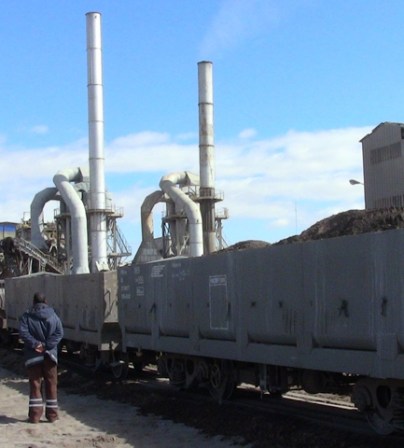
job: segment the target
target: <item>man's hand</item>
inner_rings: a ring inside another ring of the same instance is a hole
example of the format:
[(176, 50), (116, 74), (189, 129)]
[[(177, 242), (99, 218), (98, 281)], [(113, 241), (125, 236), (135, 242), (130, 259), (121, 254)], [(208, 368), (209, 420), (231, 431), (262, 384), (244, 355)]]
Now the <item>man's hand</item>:
[(43, 353), (45, 350), (45, 349), (42, 343), (38, 344), (35, 348), (35, 351), (39, 353)]

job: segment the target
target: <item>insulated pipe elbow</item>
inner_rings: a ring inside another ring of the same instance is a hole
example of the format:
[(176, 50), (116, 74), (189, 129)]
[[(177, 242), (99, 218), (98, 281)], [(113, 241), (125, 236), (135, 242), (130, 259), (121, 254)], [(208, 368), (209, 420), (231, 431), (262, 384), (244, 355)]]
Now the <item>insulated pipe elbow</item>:
[(58, 191), (56, 187), (50, 187), (44, 189), (36, 194), (31, 204), (30, 210), (31, 222), (31, 243), (41, 250), (44, 250), (48, 248), (45, 240), (42, 234), (40, 227), (40, 217), (47, 202), (57, 199), (57, 195)]
[(194, 257), (203, 255), (203, 240), (202, 219), (199, 205), (192, 201), (177, 185), (190, 185), (190, 178), (187, 172), (182, 172), (180, 173), (172, 173), (162, 178), (160, 182), (160, 187), (174, 202), (179, 207), (183, 207), (189, 222), (189, 235), (190, 255)]
[(152, 211), (155, 205), (160, 202), (164, 200), (164, 194), (161, 190), (157, 190), (146, 197), (142, 204), (141, 209), (141, 217), (142, 237), (142, 241), (152, 241), (154, 238), (154, 228)]
[(133, 260), (133, 264), (136, 264), (150, 261), (162, 258), (160, 252), (154, 239), (154, 229), (153, 216), (152, 212), (154, 207), (156, 204), (165, 200), (165, 193), (160, 190), (156, 190), (145, 198), (141, 206), (141, 216), (142, 242)]
[(71, 217), (72, 233), (73, 270), (73, 274), (89, 273), (88, 258), (88, 253), (87, 221), (85, 207), (73, 186), (69, 183), (73, 181), (81, 182), (83, 177), (80, 168), (71, 168), (59, 172), (54, 176), (53, 181), (58, 189), (70, 212)]

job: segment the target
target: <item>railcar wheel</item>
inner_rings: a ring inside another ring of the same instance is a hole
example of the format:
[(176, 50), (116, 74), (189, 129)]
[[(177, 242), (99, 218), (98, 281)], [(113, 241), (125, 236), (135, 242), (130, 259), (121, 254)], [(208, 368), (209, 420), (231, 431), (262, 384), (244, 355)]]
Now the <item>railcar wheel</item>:
[(397, 427), (398, 417), (402, 414), (402, 410), (398, 403), (398, 397), (396, 388), (391, 384), (370, 379), (364, 379), (356, 385), (351, 399), (359, 411), (364, 413), (367, 419), (369, 424), (375, 432), (381, 435), (389, 435), (396, 431)]
[(237, 386), (234, 373), (232, 366), (228, 364), (224, 363), (220, 363), (214, 362), (209, 367), (209, 393), (214, 399), (220, 403), (224, 400), (229, 399)]
[(169, 379), (171, 384), (180, 389), (184, 388), (186, 383), (185, 368), (184, 361), (179, 359), (173, 358), (167, 358), (166, 367)]
[(373, 392), (374, 397), (374, 406), (366, 411), (366, 415), (369, 423), (374, 430), (379, 434), (384, 435), (389, 435), (395, 431), (394, 425), (392, 423), (394, 416), (394, 406), (392, 398), (392, 389), (386, 385), (378, 385)]

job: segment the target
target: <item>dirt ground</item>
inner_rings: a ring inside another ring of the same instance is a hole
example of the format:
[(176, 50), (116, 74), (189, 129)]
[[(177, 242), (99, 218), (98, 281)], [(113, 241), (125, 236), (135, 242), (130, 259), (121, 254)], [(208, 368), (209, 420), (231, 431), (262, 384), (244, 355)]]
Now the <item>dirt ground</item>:
[(255, 409), (243, 409), (231, 402), (219, 405), (212, 400), (193, 401), (187, 398), (187, 394), (177, 391), (171, 387), (162, 387), (161, 391), (147, 387), (148, 381), (147, 377), (134, 380), (114, 381), (105, 378), (83, 377), (66, 369), (59, 368), (59, 392), (60, 420), (52, 425), (44, 421), (36, 425), (27, 423), (28, 388), (21, 357), (0, 348), (0, 447), (15, 448), (90, 448), (151, 448), (155, 447), (184, 448), (227, 448), (231, 447), (260, 448), (348, 448), (403, 448), (402, 439), (397, 443), (391, 443), (376, 435), (363, 437), (301, 419), (262, 412)]
[(221, 440), (221, 437), (207, 437), (193, 428), (152, 415), (143, 416), (135, 406), (108, 400), (100, 400), (94, 395), (67, 394), (64, 390), (59, 390), (60, 420), (52, 424), (43, 419), (39, 424), (31, 424), (27, 422), (28, 399), (28, 383), (26, 379), (10, 371), (0, 367), (0, 446), (10, 448), (45, 448), (49, 447), (62, 448), (125, 448), (134, 447), (138, 448), (167, 447), (225, 448), (238, 445), (228, 440)]

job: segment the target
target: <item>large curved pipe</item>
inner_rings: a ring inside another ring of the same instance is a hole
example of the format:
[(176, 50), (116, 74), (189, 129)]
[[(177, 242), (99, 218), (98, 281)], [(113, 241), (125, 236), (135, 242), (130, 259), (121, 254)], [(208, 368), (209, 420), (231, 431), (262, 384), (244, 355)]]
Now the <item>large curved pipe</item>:
[(142, 241), (149, 241), (154, 240), (154, 225), (152, 211), (154, 207), (157, 203), (162, 202), (164, 198), (164, 193), (160, 190), (156, 190), (156, 191), (148, 195), (144, 200), (141, 207), (141, 219), (142, 237)]
[(190, 256), (195, 257), (203, 255), (203, 242), (202, 219), (199, 205), (192, 201), (177, 185), (190, 185), (190, 173), (184, 172), (179, 173), (172, 173), (162, 178), (160, 182), (160, 187), (174, 202), (178, 208), (184, 208), (189, 224), (189, 236)]
[(133, 263), (134, 264), (151, 261), (161, 258), (161, 254), (160, 254), (154, 239), (154, 225), (152, 212), (155, 205), (160, 202), (164, 201), (165, 193), (160, 190), (156, 190), (145, 198), (142, 204), (141, 209), (142, 242), (134, 258)]
[(47, 202), (58, 199), (57, 195), (58, 191), (56, 187), (48, 187), (37, 193), (32, 201), (30, 209), (31, 223), (31, 243), (35, 245), (38, 249), (44, 250), (48, 248), (45, 240), (42, 234), (40, 227), (40, 217)]
[(74, 274), (89, 273), (88, 256), (87, 218), (85, 208), (75, 189), (70, 182), (80, 182), (84, 179), (80, 168), (72, 168), (60, 171), (53, 177), (53, 181), (58, 189), (70, 212), (71, 217), (72, 233), (73, 266), (72, 273)]

